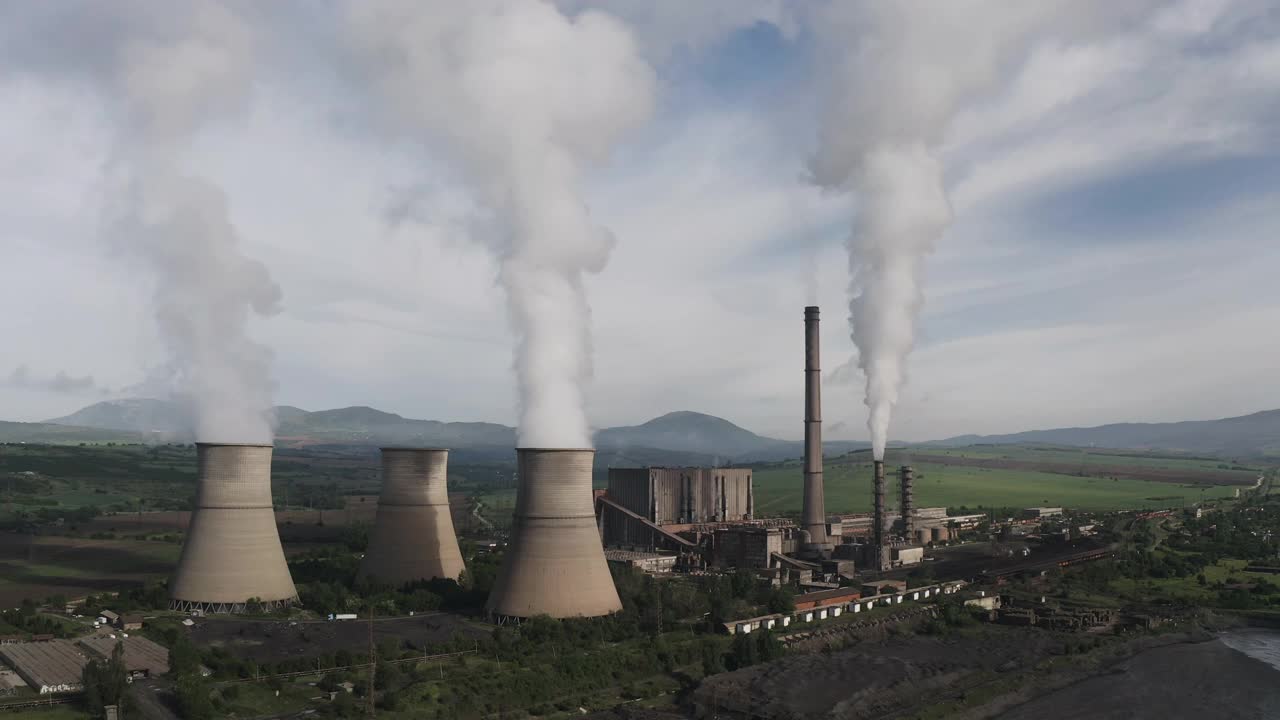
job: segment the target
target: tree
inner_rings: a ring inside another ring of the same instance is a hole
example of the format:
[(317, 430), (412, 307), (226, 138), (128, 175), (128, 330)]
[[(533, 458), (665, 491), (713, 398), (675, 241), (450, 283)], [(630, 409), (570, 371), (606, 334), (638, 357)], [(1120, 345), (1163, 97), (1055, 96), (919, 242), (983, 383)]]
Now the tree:
[(735, 635), (729, 656), (729, 669), (738, 669), (750, 666), (759, 662), (759, 652), (758, 643), (748, 634), (740, 633)]
[(103, 707), (107, 705), (122, 705), (125, 701), (128, 678), (127, 669), (123, 658), (124, 650), (122, 642), (117, 644), (107, 662), (93, 661), (87, 664), (82, 671), (82, 682), (84, 686), (84, 702), (87, 710), (95, 717), (103, 717)]
[(700, 649), (702, 668), (704, 676), (708, 676), (725, 671), (723, 659), (719, 646), (714, 637), (705, 636), (700, 644)]
[(784, 648), (780, 640), (771, 632), (767, 630), (764, 630), (759, 633), (757, 641), (757, 649), (758, 657), (760, 662), (769, 662), (782, 656)]
[(180, 716), (186, 720), (211, 720), (214, 716), (214, 709), (210, 694), (209, 684), (199, 675), (184, 675), (176, 679), (173, 689), (175, 699)]

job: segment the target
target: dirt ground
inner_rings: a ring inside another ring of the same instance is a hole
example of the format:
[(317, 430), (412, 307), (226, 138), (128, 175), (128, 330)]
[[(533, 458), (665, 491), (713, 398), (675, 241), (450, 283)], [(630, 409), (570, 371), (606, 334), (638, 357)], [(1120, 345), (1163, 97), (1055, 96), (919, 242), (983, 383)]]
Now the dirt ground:
[(170, 573), (180, 550), (176, 544), (122, 540), (100, 540), (55, 536), (33, 536), (0, 533), (0, 607), (14, 607), (26, 598), (42, 599), (55, 595), (75, 598), (103, 591), (117, 591), (140, 585), (147, 581)]
[[(197, 621), (190, 631), (191, 640), (198, 645), (225, 648), (240, 657), (250, 658), (258, 662), (277, 662), (286, 659), (332, 653), (342, 649), (355, 653), (367, 652), (369, 627), (368, 621), (261, 621), (226, 618), (209, 618)], [(446, 642), (456, 634), (478, 637), (492, 631), (488, 627), (467, 621), (455, 615), (432, 613), (403, 618), (391, 618), (374, 621), (374, 642), (379, 645), (388, 639), (400, 639), (417, 650), (429, 644)]]
[(1152, 649), (1120, 663), (1105, 673), (1039, 697), (999, 715), (1006, 720), (1066, 720), (1086, 717), (1095, 720), (1128, 720), (1132, 718), (1195, 718), (1199, 720), (1258, 720), (1280, 718), (1280, 670), (1228, 647), (1219, 640), (1177, 645)]
[(991, 626), (960, 638), (915, 637), (863, 644), (829, 654), (790, 655), (779, 661), (712, 677), (692, 694), (693, 703), (705, 717), (723, 711), (759, 718), (839, 718), (843, 720), (890, 717), (913, 708), (929, 693), (961, 688), (982, 672), (997, 673), (1018, 668), (1061, 651), (1061, 641), (1049, 633)]

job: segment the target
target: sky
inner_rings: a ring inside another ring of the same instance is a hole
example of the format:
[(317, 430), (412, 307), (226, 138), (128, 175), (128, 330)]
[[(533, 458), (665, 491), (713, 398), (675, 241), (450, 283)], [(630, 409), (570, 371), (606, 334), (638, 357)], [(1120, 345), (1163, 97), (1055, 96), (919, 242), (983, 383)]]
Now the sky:
[[(1280, 407), (1280, 242), (1280, 6), (1265, 1), (1154, 2), (1122, 17), (1098, 2), (1068, 4), (1082, 31), (1067, 33), (1060, 22), (1039, 26), (985, 89), (964, 98), (937, 144), (955, 219), (924, 264), (924, 309), (890, 435), (903, 441), (1117, 422), (1216, 418)], [(652, 110), (581, 181), (590, 215), (617, 241), (603, 271), (585, 276), (593, 354), (585, 409), (592, 427), (636, 424), (675, 409), (711, 413), (768, 436), (795, 439), (802, 435), (803, 306), (822, 306), (825, 431), (828, 439), (866, 439), (866, 413), (848, 325), (848, 265), (844, 245), (859, 205), (855, 194), (819, 188), (807, 178), (826, 97), (825, 70), (806, 3), (714, 0), (697, 4), (575, 0), (558, 5), (570, 17), (591, 7), (613, 13), (630, 31), (656, 77)], [(229, 4), (252, 19), (257, 42), (246, 100), (204, 122), (184, 141), (182, 163), (222, 189), (242, 254), (265, 265), (282, 293), (278, 313), (248, 319), (249, 336), (270, 350), (274, 402), (314, 410), (363, 404), (414, 418), (515, 423), (517, 400), (508, 309), (473, 191), (444, 153), (371, 109), (369, 68), (344, 45), (342, 3)], [(157, 280), (102, 229), (124, 124), (100, 59), (146, 24), (104, 22), (96, 14), (144, 12), (147, 3), (92, 4), (91, 14), (70, 0), (0, 3), (0, 406), (0, 419), (30, 421), (56, 417), (101, 400), (162, 392), (166, 350), (152, 307)], [(964, 42), (983, 43), (984, 24), (955, 28)]]

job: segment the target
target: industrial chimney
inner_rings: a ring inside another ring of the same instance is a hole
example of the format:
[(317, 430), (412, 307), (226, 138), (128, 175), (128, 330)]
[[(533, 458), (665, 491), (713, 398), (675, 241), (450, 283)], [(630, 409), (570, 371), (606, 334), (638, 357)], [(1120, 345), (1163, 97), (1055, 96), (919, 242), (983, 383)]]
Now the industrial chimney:
[(172, 609), (211, 612), (243, 612), (252, 598), (266, 607), (289, 605), (298, 597), (286, 563), (278, 533), (272, 503), (270, 480), (272, 445), (197, 443), (198, 479), (196, 502), (177, 569), (170, 585)]
[(886, 489), (885, 485), (884, 464), (883, 460), (874, 460), (873, 465), (873, 508), (873, 523), (873, 543), (878, 549), (884, 545), (885, 516), (885, 495)]
[(900, 509), (903, 525), (903, 536), (909, 540), (913, 539), (914, 519), (914, 507), (913, 484), (914, 476), (912, 466), (900, 466), (900, 488), (901, 494)]
[(621, 610), (621, 603), (608, 568), (595, 519), (592, 492), (592, 468), (594, 449), (545, 449), (523, 448), (517, 450), (519, 478), (511, 542), (485, 607), (489, 615), (500, 623), (544, 614), (554, 618), (601, 616)]
[(823, 475), (823, 454), (821, 424), (821, 388), (819, 310), (818, 306), (807, 306), (804, 313), (805, 327), (805, 417), (804, 422), (805, 448), (802, 523), (815, 550), (828, 547), (824, 498)]
[(383, 484), (368, 548), (357, 575), (359, 579), (373, 579), (399, 587), (411, 582), (435, 578), (458, 579), (465, 568), (451, 518), (447, 492), (448, 449), (383, 448), (381, 452)]

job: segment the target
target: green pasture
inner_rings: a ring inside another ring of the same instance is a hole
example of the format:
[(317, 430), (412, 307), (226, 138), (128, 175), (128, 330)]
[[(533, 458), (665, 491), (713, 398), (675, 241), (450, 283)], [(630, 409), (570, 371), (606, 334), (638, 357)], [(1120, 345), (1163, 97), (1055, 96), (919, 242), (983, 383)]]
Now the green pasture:
[[(991, 469), (916, 463), (915, 495), (918, 506), (1017, 507), (1054, 506), (1097, 511), (1151, 509), (1187, 506), (1204, 500), (1233, 497), (1235, 488), (1224, 486), (1206, 487), (1148, 481), (1077, 476), (1020, 470)], [(801, 467), (798, 462), (757, 467), (752, 476), (756, 516), (794, 514), (799, 512), (802, 504)], [(871, 463), (828, 462), (825, 469), (825, 502), (828, 513), (869, 512), (872, 508)]]
[(1107, 450), (1053, 446), (1022, 446), (1018, 445), (990, 446), (978, 445), (955, 448), (939, 448), (923, 447), (900, 451), (891, 451), (890, 455), (908, 457), (912, 454), (928, 455), (970, 459), (1000, 459), (1061, 464), (1078, 464), (1084, 472), (1095, 466), (1122, 466), (1139, 470), (1160, 470), (1228, 472), (1240, 482), (1252, 482), (1258, 475), (1254, 465), (1247, 463), (1240, 464), (1228, 459), (1171, 455), (1138, 451)]

